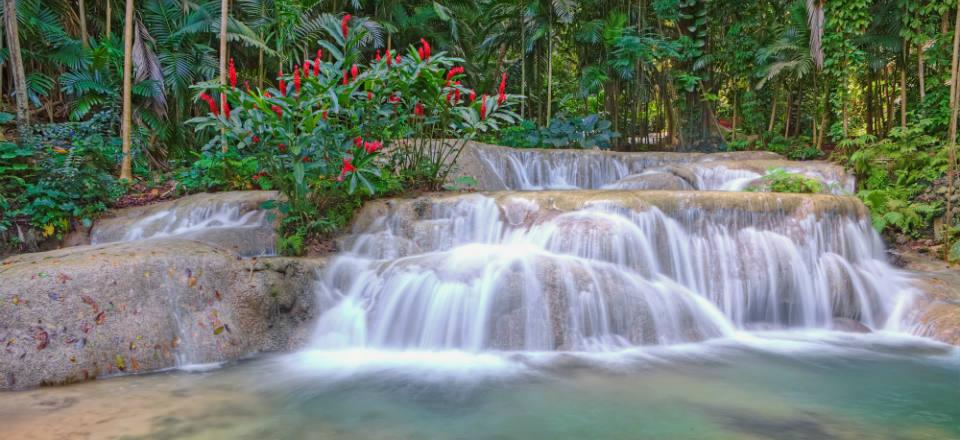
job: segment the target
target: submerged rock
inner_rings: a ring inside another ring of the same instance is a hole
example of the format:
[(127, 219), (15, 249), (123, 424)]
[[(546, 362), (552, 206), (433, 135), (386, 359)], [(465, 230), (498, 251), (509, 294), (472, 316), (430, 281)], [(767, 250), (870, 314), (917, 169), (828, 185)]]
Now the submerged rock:
[(23, 388), (46, 384), (61, 384), (114, 374), (144, 372), (180, 365), (226, 361), (263, 351), (288, 350), (304, 344), (316, 306), (312, 287), (315, 271), (325, 263), (321, 260), (280, 258), (240, 259), (234, 252), (197, 241), (165, 239), (78, 247), (13, 257), (0, 261), (0, 371), (13, 380), (0, 381), (0, 389)]

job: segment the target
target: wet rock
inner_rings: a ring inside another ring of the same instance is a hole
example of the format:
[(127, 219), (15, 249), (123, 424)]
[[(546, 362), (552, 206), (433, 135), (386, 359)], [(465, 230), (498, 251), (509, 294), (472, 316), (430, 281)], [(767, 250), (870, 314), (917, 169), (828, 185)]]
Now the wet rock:
[(693, 185), (681, 177), (669, 172), (661, 171), (651, 171), (639, 174), (631, 175), (617, 181), (612, 184), (605, 186), (605, 189), (662, 190), (690, 190), (694, 189)]
[(59, 384), (116, 373), (120, 370), (144, 372), (186, 363), (205, 363), (235, 359), (261, 351), (288, 350), (302, 345), (307, 340), (311, 321), (316, 311), (312, 285), (316, 270), (325, 264), (323, 260), (280, 258), (239, 259), (234, 252), (197, 241), (169, 239), (68, 248), (56, 251), (21, 255), (3, 260), (0, 268), (0, 369), (6, 375), (0, 389), (24, 388), (45, 384)]
[(871, 329), (858, 321), (848, 318), (841, 318), (834, 318), (831, 324), (831, 329), (839, 331), (858, 333), (872, 333)]

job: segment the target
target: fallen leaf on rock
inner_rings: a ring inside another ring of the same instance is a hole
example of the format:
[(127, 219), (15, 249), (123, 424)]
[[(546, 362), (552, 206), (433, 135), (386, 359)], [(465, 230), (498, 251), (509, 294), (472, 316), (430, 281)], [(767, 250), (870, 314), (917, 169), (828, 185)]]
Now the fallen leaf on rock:
[(85, 321), (81, 323), (81, 327), (80, 327), (83, 332), (83, 333), (87, 333), (90, 331), (92, 327), (88, 322)]
[(225, 327), (224, 326), (220, 326), (216, 328), (213, 330), (214, 335), (218, 335), (222, 333), (224, 331)]
[(13, 304), (15, 305), (19, 305), (20, 301), (20, 299), (18, 295), (14, 295), (12, 301)]
[(137, 346), (136, 342), (132, 341), (131, 341), (129, 345), (129, 350), (134, 351), (136, 350)]
[(222, 300), (222, 297), (219, 291), (217, 290), (215, 290), (215, 297), (218, 301)]
[(63, 284), (72, 279), (71, 277), (61, 272), (57, 274), (57, 280)]
[(42, 350), (48, 346), (49, 340), (49, 335), (45, 330), (41, 328), (37, 328), (34, 333), (34, 340), (37, 341), (36, 350)]
[(140, 368), (138, 361), (133, 357), (131, 355), (131, 366), (134, 371), (138, 371)]
[(83, 303), (90, 305), (93, 309), (94, 314), (99, 313), (99, 307), (97, 303), (90, 297), (86, 295), (82, 295), (81, 298)]
[(97, 314), (96, 319), (95, 321), (97, 325), (101, 325), (104, 322), (105, 318), (105, 312), (99, 312), (101, 313)]
[(188, 278), (188, 287), (192, 288), (196, 285), (198, 281), (196, 277), (192, 277), (192, 276)]
[(118, 354), (115, 356), (115, 360), (114, 365), (121, 371), (125, 371), (126, 367), (124, 357)]

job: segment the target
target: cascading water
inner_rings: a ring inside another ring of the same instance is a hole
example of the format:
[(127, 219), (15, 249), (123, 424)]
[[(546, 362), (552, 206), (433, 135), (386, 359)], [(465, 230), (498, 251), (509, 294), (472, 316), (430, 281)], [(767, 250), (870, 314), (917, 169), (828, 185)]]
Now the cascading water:
[(574, 351), (614, 350), (629, 346), (691, 342), (757, 329), (831, 328), (839, 319), (857, 321), (875, 330), (899, 326), (899, 306), (913, 294), (907, 279), (884, 262), (883, 247), (860, 203), (843, 197), (693, 192), (580, 191), (451, 196), (390, 202), (371, 221), (358, 223), (356, 233), (344, 241), (348, 252), (332, 261), (319, 288), (326, 301), (338, 304), (322, 316), (316, 335), (319, 348), (337, 348)]
[(274, 226), (267, 211), (259, 208), (260, 201), (273, 197), (272, 193), (262, 192), (249, 196), (242, 193), (224, 193), (216, 198), (202, 194), (181, 199), (177, 201), (137, 210), (128, 216), (104, 219), (96, 223), (91, 232), (91, 244), (96, 244), (170, 238), (198, 240), (229, 248), (244, 256), (275, 255), (275, 241)]
[[(718, 191), (742, 191), (774, 169), (781, 168), (788, 172), (801, 174), (824, 183), (828, 191), (835, 194), (853, 194), (855, 182), (841, 167), (823, 162), (799, 162), (787, 161), (773, 153), (753, 152), (705, 154), (658, 153), (625, 153), (573, 150), (512, 149), (484, 146), (471, 150), (490, 177), (490, 189), (513, 190), (575, 189), (660, 189)], [(671, 173), (676, 181), (665, 189), (644, 181), (643, 175)]]

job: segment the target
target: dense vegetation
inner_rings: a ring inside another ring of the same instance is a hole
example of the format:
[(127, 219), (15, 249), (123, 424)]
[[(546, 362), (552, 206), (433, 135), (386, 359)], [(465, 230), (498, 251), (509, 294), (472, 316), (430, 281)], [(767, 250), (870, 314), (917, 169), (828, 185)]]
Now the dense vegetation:
[[(0, 234), (19, 247), (32, 236), (55, 237), (82, 226), (126, 192), (166, 191), (176, 181), (176, 192), (276, 187), (289, 195), (291, 249), (296, 253), (304, 236), (336, 227), (363, 198), (414, 187), (438, 188), (446, 175), (435, 155), (458, 151), (456, 144), (434, 149), (400, 143), (402, 155), (366, 154), (365, 142), (381, 142), (383, 151), (398, 138), (426, 135), (473, 136), (515, 147), (649, 149), (688, 151), (766, 149), (794, 159), (832, 159), (848, 166), (858, 174), (859, 195), (873, 211), (875, 226), (900, 239), (931, 239), (948, 244), (957, 239), (958, 198), (955, 155), (957, 83), (957, 2), (952, 0), (758, 1), (720, 0), (508, 0), (324, 2), (313, 0), (126, 0), (5, 0), (0, 83), (5, 142), (0, 145)], [(817, 190), (788, 176), (773, 175), (770, 184), (783, 190)], [(415, 80), (385, 65), (399, 54), (404, 68), (426, 70)], [(356, 63), (360, 80), (336, 81)], [(503, 110), (491, 125), (479, 114)], [(454, 65), (463, 67), (449, 85), (446, 75)], [(239, 110), (227, 117), (222, 100)], [(309, 99), (290, 98), (294, 86)], [(335, 124), (321, 117), (336, 108)], [(445, 104), (452, 92), (460, 95), (452, 107)], [(352, 169), (339, 179), (347, 158)], [(397, 117), (383, 114), (394, 105)]]

